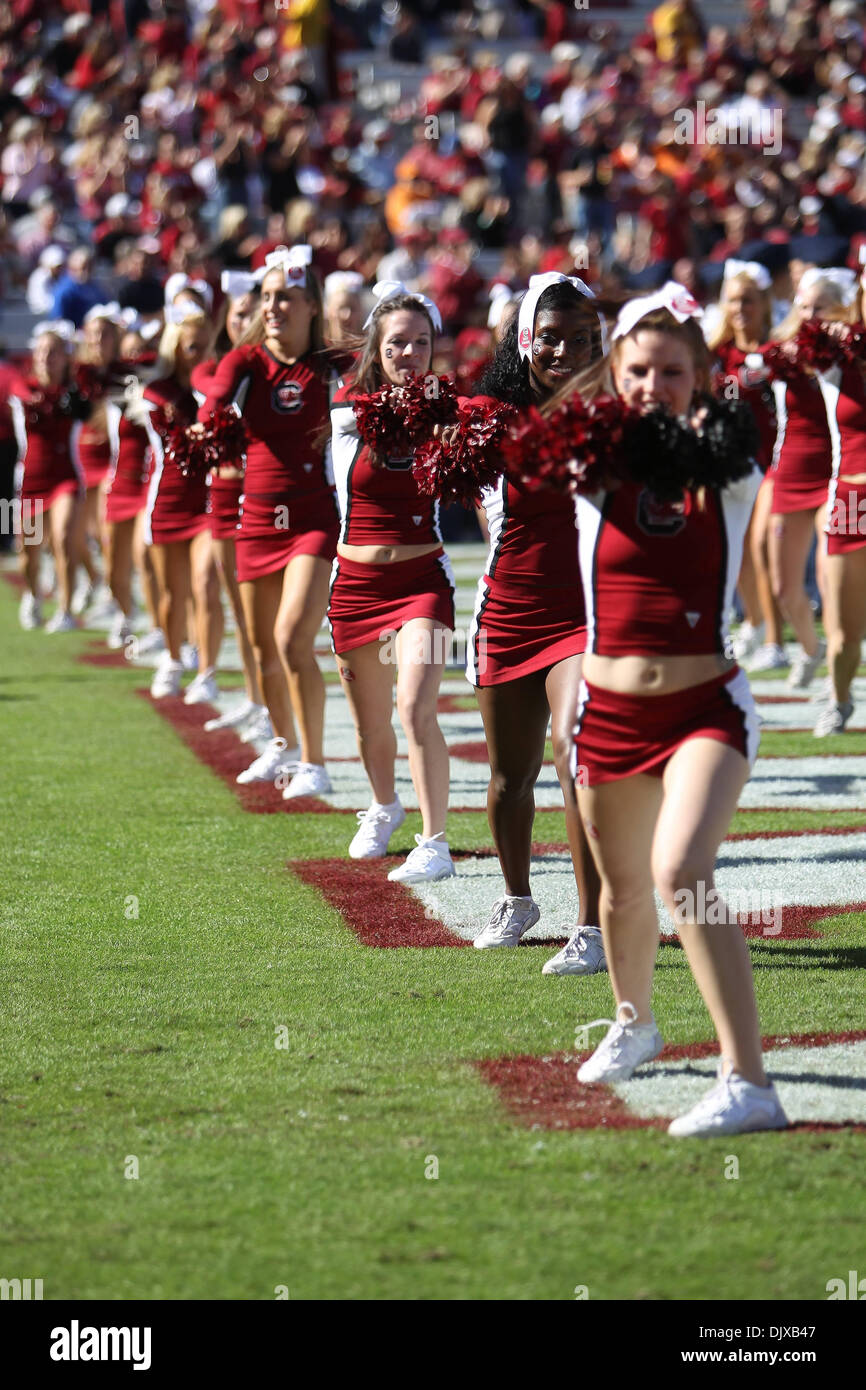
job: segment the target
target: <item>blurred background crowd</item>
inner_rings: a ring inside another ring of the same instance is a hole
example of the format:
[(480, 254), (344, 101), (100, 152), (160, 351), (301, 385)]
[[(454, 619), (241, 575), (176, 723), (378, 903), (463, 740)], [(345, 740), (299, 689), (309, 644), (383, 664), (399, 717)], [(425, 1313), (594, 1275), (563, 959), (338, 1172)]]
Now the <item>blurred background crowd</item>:
[(866, 225), (866, 5), (853, 0), (718, 0), (598, 5), (570, 0), (100, 0), (1, 0), (0, 9), (0, 337), (8, 354), (25, 349), (34, 319), (63, 318), (80, 327), (89, 308), (114, 300), (139, 322), (161, 324), (167, 278), (178, 273), (208, 282), (217, 314), (222, 270), (257, 270), (275, 246), (309, 241), (320, 277), (351, 271), (355, 287), (394, 277), (429, 294), (441, 307), (446, 333), (439, 345), (438, 370), (466, 367), (487, 354), (502, 306), (538, 271), (576, 272), (604, 291), (652, 288), (673, 276), (704, 302), (716, 300), (726, 257), (760, 261), (772, 272), (776, 299), (787, 301), (802, 265), (856, 265)]

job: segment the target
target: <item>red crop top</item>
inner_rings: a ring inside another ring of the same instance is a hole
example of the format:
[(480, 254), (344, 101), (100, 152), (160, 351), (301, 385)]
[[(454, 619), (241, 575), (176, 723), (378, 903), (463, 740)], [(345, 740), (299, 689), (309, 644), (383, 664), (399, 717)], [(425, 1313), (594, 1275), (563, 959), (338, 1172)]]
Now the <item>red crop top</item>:
[(341, 520), (340, 542), (353, 545), (420, 545), (441, 543), (438, 500), (421, 495), (411, 470), (412, 457), (390, 458), (382, 467), (371, 464), (369, 451), (360, 439), (351, 403), (353, 387), (342, 384), (335, 394), (331, 410), (333, 467)]
[[(205, 424), (216, 406), (239, 402), (248, 438), (245, 475), (245, 491), (252, 496), (281, 496), (310, 502), (315, 495), (332, 496), (326, 454), (318, 438), (328, 419), (329, 387), (325, 373), (316, 370), (305, 357), (288, 366), (278, 360), (262, 345), (235, 348), (226, 353), (207, 382), (208, 373), (202, 371), (196, 380), (207, 387), (208, 395), (197, 416)], [(225, 460), (243, 468), (243, 459)]]
[(740, 568), (744, 537), (762, 475), (757, 465), (749, 476), (723, 489), (703, 488), (703, 507), (696, 492), (686, 492), (680, 502), (662, 503), (639, 483), (626, 483), (617, 489), (578, 499), (579, 560), (587, 613), (587, 652), (612, 657), (631, 655), (696, 655), (727, 652), (726, 622)]

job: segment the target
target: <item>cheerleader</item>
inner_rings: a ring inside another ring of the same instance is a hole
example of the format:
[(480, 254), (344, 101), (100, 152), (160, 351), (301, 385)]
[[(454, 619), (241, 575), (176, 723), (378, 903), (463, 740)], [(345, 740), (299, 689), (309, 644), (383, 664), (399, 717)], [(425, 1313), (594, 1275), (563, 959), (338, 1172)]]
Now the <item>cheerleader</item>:
[[(601, 917), (617, 1012), (602, 1043), (577, 1072), (581, 1083), (616, 1082), (659, 1054), (663, 1045), (651, 1011), (651, 989), (659, 936), (653, 890), (656, 886), (678, 928), (689, 963), (718, 1033), (722, 1054), (717, 1087), (669, 1128), (677, 1136), (707, 1136), (786, 1126), (787, 1120), (763, 1069), (759, 1024), (748, 947), (738, 924), (708, 925), (728, 918), (695, 909), (697, 902), (723, 908), (712, 885), (716, 856), (757, 752), (758, 720), (746, 677), (727, 654), (726, 622), (750, 514), (762, 478), (759, 467), (738, 457), (733, 482), (688, 486), (674, 502), (660, 501), (650, 486), (631, 481), (578, 498), (580, 562), (587, 610), (587, 643), (575, 736), (578, 804), (602, 880)], [(611, 361), (615, 390), (626, 405), (643, 411), (660, 406), (683, 420), (693, 414), (709, 386), (709, 356), (698, 322), (702, 312), (684, 286), (669, 282), (659, 293), (623, 305), (614, 328)]]
[[(235, 540), (238, 579), (259, 678), (274, 735), (262, 754), (238, 778), (239, 783), (282, 780), (295, 772), (282, 794), (286, 799), (332, 791), (323, 756), (324, 684), (313, 647), (327, 607), (329, 578), (339, 528), (336, 503), (320, 438), (328, 420), (329, 386), (337, 371), (323, 343), (321, 290), (311, 268), (310, 246), (281, 247), (267, 256), (259, 307), (250, 329), (220, 363), (198, 420), (205, 425), (216, 407), (240, 401), (248, 441), (240, 525)], [(300, 747), (296, 746), (293, 707), (300, 726)]]
[[(9, 400), (18, 447), (21, 478), (19, 498), (22, 514), (21, 568), (26, 587), (19, 611), (21, 626), (28, 629), (42, 626), (42, 614), (38, 578), (43, 518), (47, 517), (59, 588), (59, 604), (45, 631), (52, 633), (74, 629), (76, 625), (71, 611), (79, 520), (83, 507), (84, 481), (76, 450), (82, 424), (90, 415), (91, 403), (81, 393), (69, 359), (75, 330), (71, 323), (61, 320), (37, 325), (32, 342), (31, 372), (11, 386)], [(39, 543), (30, 543), (28, 533), (35, 516), (38, 520)]]
[[(719, 393), (727, 399), (730, 389), (752, 409), (759, 432), (760, 450), (756, 460), (766, 472), (772, 459), (776, 435), (775, 405), (769, 388), (764, 380), (751, 384), (750, 375), (744, 367), (746, 357), (769, 339), (772, 325), (772, 281), (768, 270), (760, 263), (727, 260), (724, 267), (719, 323), (708, 344), (718, 363)], [(744, 605), (745, 619), (733, 637), (733, 655), (739, 662), (751, 658), (748, 669), (756, 671), (787, 668), (789, 663), (782, 644), (781, 615), (774, 600), (769, 570), (768, 535), (773, 492), (772, 477), (766, 476), (758, 495), (743, 550), (743, 562), (737, 586)]]
[(99, 577), (91, 552), (101, 553), (106, 575), (110, 565), (104, 528), (105, 487), (112, 465), (112, 454), (106, 416), (106, 395), (117, 373), (121, 332), (119, 303), (93, 305), (84, 316), (82, 331), (82, 342), (77, 361), (85, 369), (83, 381), (95, 407), (83, 425), (78, 440), (78, 450), (85, 483), (85, 500), (79, 546), (79, 561), (86, 573), (86, 585), (75, 597), (75, 609), (83, 613), (93, 601)]
[[(571, 740), (586, 632), (578, 569), (573, 502), (547, 489), (529, 493), (512, 480), (501, 479), (481, 492), (491, 542), (484, 575), (479, 582), (468, 647), (467, 678), (475, 686), (486, 735), (491, 773), (487, 799), (488, 819), (505, 881), (505, 896), (494, 904), (488, 924), (473, 943), (477, 950), (513, 946), (541, 916), (530, 890), (532, 827), (535, 813), (534, 790), (543, 762), (547, 727), (551, 719), (555, 763), (565, 803), (566, 826), (578, 891), (580, 921), (565, 947), (544, 965), (545, 974), (590, 974), (605, 968), (598, 914), (598, 878), (578, 814), (570, 765)], [(480, 406), (492, 399), (523, 408), (544, 403), (602, 352), (602, 325), (590, 292), (581, 280), (553, 272), (534, 276), (473, 402)]]
[(445, 833), (449, 783), (448, 749), (437, 721), (437, 700), (454, 622), (454, 580), (442, 543), (437, 502), (421, 496), (411, 470), (411, 457), (376, 459), (359, 437), (352, 399), (430, 372), (436, 334), (443, 330), (438, 308), (422, 294), (411, 293), (398, 281), (383, 281), (373, 291), (378, 302), (365, 324), (366, 340), (350, 382), (338, 391), (332, 407), (333, 462), (342, 520), (328, 614), (340, 677), (356, 727), (358, 747), (375, 797), (367, 811), (358, 812), (359, 828), (348, 849), (352, 859), (384, 857), (390, 837), (406, 818), (395, 787), (396, 739), (392, 724), (394, 651), (397, 664), (397, 711), (408, 742), (410, 771), (422, 818), (422, 831), (405, 863), (389, 873), (389, 880), (410, 883), (438, 880), (455, 874)]
[(137, 375), (155, 362), (155, 354), (148, 354), (140, 336), (126, 332), (120, 342), (120, 369), (123, 373), (124, 394), (109, 395), (104, 407), (111, 462), (105, 485), (105, 532), (108, 567), (108, 583), (118, 611), (107, 638), (107, 645), (113, 649), (123, 648), (132, 635), (133, 602), (132, 591), (133, 567), (138, 566), (146, 595), (149, 589), (150, 610), (153, 626), (158, 627), (158, 593), (152, 573), (149, 582), (146, 573), (149, 557), (144, 541), (144, 514), (153, 453), (146, 428), (128, 417), (123, 408), (127, 401), (136, 399), (140, 388)]
[[(213, 731), (225, 728), (244, 728), (244, 741), (272, 737), (273, 733), (261, 693), (253, 648), (248, 632), (237, 575), (235, 540), (238, 527), (244, 474), (241, 460), (232, 461), (212, 469), (208, 491), (208, 513), (214, 553), (218, 569), (234, 614), (236, 635), (244, 673), (246, 698), (224, 714), (205, 723), (205, 731)], [(258, 306), (258, 278), (245, 272), (227, 271), (222, 273), (221, 288), (225, 297), (214, 345), (216, 359), (203, 363), (192, 372), (191, 382), (202, 401), (208, 398), (218, 359), (232, 349), (251, 325)]]
[[(807, 689), (826, 654), (826, 644), (818, 638), (810, 600), (805, 587), (805, 573), (814, 535), (822, 536), (826, 514), (827, 492), (832, 470), (830, 437), (824, 403), (816, 376), (809, 368), (790, 365), (783, 372), (769, 370), (777, 408), (778, 428), (772, 467), (773, 492), (769, 549), (773, 590), (781, 611), (790, 623), (800, 646), (787, 681), (790, 689)], [(842, 307), (846, 294), (835, 272), (810, 269), (801, 276), (792, 311), (776, 332), (775, 341), (783, 346), (795, 338), (801, 324), (825, 312)], [(819, 543), (816, 565), (818, 586), (823, 596), (823, 553)]]
[[(816, 738), (842, 733), (854, 712), (850, 689), (861, 659), (861, 645), (866, 635), (866, 364), (861, 343), (856, 355), (845, 355), (835, 367), (817, 374), (825, 401), (833, 447), (833, 475), (829, 491), (826, 527), (824, 569), (824, 622), (827, 639), (830, 696), (814, 727)], [(860, 324), (857, 336), (865, 332)]]
[[(118, 639), (132, 656), (160, 656), (165, 650), (164, 635), (159, 625), (159, 590), (150, 547), (145, 544), (145, 514), (148, 486), (153, 459), (149, 439), (143, 425), (136, 425), (125, 412), (131, 398), (138, 393), (139, 379), (155, 363), (156, 353), (151, 348), (152, 341), (161, 331), (160, 320), (140, 321), (132, 311), (123, 311), (129, 315), (120, 345), (121, 361), (128, 365), (124, 377), (124, 396), (107, 414), (114, 463), (106, 487), (106, 529), (108, 537), (110, 576), (114, 572), (117, 588), (112, 590), (121, 615), (107, 640), (112, 647)], [(135, 638), (132, 647), (124, 633), (128, 624), (121, 599), (131, 587), (133, 569), (138, 573), (150, 628), (146, 633)], [(123, 531), (118, 533), (119, 543), (113, 557), (112, 534), (114, 526), (128, 521), (130, 513), (136, 518), (132, 529), (130, 566), (127, 577)], [(120, 420), (124, 422), (124, 457), (121, 465)]]
[(145, 514), (145, 542), (151, 547), (160, 593), (160, 615), (167, 648), (153, 678), (151, 693), (154, 698), (179, 695), (183, 669), (181, 646), (185, 639), (188, 601), (192, 598), (198, 647), (198, 673), (185, 694), (185, 703), (204, 703), (216, 698), (217, 690), (214, 672), (223, 633), (223, 616), (206, 512), (207, 488), (204, 474), (183, 470), (183, 450), (172, 443), (195, 419), (197, 404), (191, 385), (191, 372), (205, 357), (212, 333), (204, 313), (198, 307), (172, 308), (160, 342), (154, 378), (144, 390), (144, 419), (154, 458)]

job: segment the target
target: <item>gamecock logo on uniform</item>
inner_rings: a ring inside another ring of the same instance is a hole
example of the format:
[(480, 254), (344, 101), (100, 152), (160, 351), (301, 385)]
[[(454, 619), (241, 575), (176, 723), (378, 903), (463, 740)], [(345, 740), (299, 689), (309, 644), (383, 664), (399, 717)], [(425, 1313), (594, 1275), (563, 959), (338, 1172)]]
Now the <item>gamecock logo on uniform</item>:
[(672, 536), (677, 534), (685, 527), (684, 502), (666, 502), (658, 500), (648, 489), (643, 489), (638, 498), (636, 515), (637, 525), (645, 534), (659, 536)]
[(281, 413), (293, 413), (300, 409), (303, 403), (303, 388), (301, 384), (295, 381), (287, 381), (277, 386), (274, 390), (272, 398), (273, 408)]

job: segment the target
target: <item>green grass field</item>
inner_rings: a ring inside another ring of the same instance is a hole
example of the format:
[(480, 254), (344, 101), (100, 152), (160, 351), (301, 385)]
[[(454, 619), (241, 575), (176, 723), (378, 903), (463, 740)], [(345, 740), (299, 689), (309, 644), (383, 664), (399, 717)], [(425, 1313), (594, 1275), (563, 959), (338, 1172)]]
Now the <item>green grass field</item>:
[[(250, 815), (135, 690), (145, 683), (140, 670), (90, 667), (75, 660), (93, 637), (20, 632), (13, 590), (0, 590), (4, 855), (0, 1275), (43, 1278), (46, 1299), (273, 1299), (279, 1285), (301, 1299), (569, 1300), (582, 1284), (592, 1299), (824, 1299), (826, 1280), (864, 1265), (863, 1131), (797, 1132), (684, 1144), (656, 1130), (558, 1132), (519, 1126), (470, 1064), (476, 1058), (569, 1051), (576, 1023), (610, 1014), (608, 977), (542, 979), (540, 951), (376, 950), (361, 946), (336, 912), (286, 870), (290, 858), (345, 855), (346, 816)], [(844, 915), (821, 924), (822, 939), (753, 942), (762, 1027), (768, 1035), (863, 1028), (862, 923)], [(711, 1027), (679, 949), (661, 948), (655, 1002), (671, 1044), (708, 1039)], [(832, 818), (804, 807), (801, 812), (739, 817), (734, 829), (811, 828)], [(490, 846), (484, 816), (456, 816), (451, 841), (456, 850)], [(564, 841), (563, 817), (548, 811), (536, 821), (536, 840)], [(395, 848), (409, 849), (418, 818), (409, 816)], [(724, 1178), (730, 1154), (739, 1157), (739, 1180)], [(861, 824), (862, 814), (845, 812), (836, 823)]]

